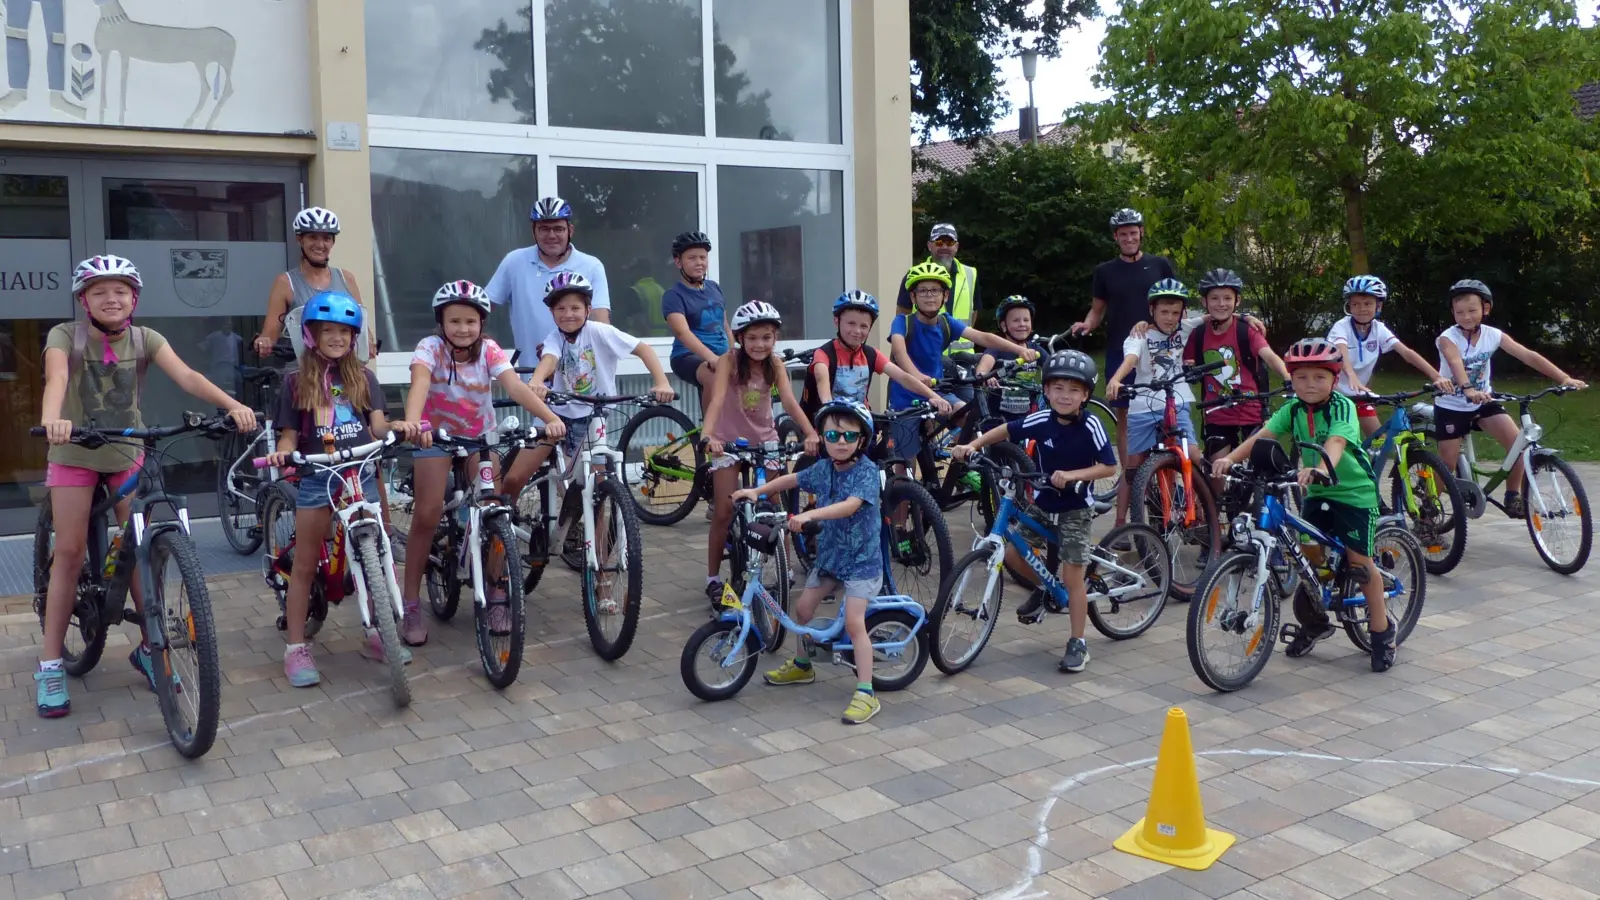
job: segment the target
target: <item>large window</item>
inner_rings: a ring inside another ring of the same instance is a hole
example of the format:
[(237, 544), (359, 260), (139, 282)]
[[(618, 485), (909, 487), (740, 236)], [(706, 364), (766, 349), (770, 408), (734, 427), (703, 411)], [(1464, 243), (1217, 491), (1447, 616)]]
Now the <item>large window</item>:
[(784, 337), (826, 337), (831, 331), (831, 303), (844, 289), (844, 225), (841, 172), (724, 166), (718, 168), (719, 194), (720, 283), (725, 296), (733, 303), (759, 299), (773, 303), (785, 317)]
[(719, 137), (835, 143), (841, 142), (840, 76), (838, 3), (834, 0), (740, 0), (715, 4), (716, 50), (715, 88), (716, 132)]
[(106, 217), (105, 236), (108, 240), (160, 241), (259, 242), (283, 243), (286, 239), (284, 185), (280, 183), (185, 181), (133, 178), (105, 178), (103, 184)]
[(544, 7), (551, 125), (649, 133), (705, 134), (701, 9), (699, 0), (546, 0)]
[[(535, 158), (500, 154), (375, 148), (371, 152), (374, 237), (374, 269), (380, 334), (389, 350), (408, 352), (434, 328), (430, 297), (446, 281), (465, 278), (486, 286), (506, 252), (532, 243), (528, 212), (537, 197)], [(511, 347), (508, 313), (497, 306), (490, 320), (490, 331), (504, 346)]]
[(482, 121), (531, 123), (534, 119), (533, 54), (531, 34), (532, 0), (368, 0), (365, 5), (367, 45), (369, 113)]

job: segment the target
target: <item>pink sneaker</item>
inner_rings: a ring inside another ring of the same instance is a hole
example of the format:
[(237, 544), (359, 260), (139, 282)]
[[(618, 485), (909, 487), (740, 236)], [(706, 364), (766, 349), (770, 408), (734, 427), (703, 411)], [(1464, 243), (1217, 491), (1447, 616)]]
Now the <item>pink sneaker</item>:
[[(380, 635), (375, 629), (369, 629), (365, 640), (361, 646), (360, 653), (365, 658), (382, 663), (387, 662)], [(409, 664), (412, 660), (412, 654), (403, 645), (401, 648), (403, 664)]]
[(285, 675), (293, 687), (311, 687), (320, 684), (320, 674), (315, 666), (309, 646), (303, 645), (286, 651), (284, 662)]
[(401, 628), (402, 641), (409, 646), (422, 646), (427, 642), (428, 634), (424, 619), (420, 609), (420, 600), (414, 600), (406, 603)]

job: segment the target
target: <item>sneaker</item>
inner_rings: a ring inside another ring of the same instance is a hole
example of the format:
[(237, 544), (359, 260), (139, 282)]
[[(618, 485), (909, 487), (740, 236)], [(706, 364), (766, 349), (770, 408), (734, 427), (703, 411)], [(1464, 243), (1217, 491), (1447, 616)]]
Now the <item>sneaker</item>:
[[(382, 663), (387, 661), (380, 635), (374, 628), (367, 632), (367, 639), (363, 643), (360, 651), (362, 656), (368, 659)], [(403, 645), (401, 648), (403, 664), (409, 664), (412, 660), (412, 654)]]
[(427, 642), (428, 632), (420, 608), (420, 600), (414, 600), (406, 603), (404, 607), (404, 613), (401, 625), (401, 636), (404, 643), (410, 646), (422, 646)]
[(1397, 623), (1390, 615), (1388, 629), (1380, 633), (1373, 634), (1369, 632), (1372, 648), (1371, 653), (1371, 670), (1376, 673), (1386, 672), (1393, 666), (1396, 660), (1397, 650), (1395, 639), (1397, 631)]
[(1504, 503), (1504, 510), (1508, 517), (1514, 519), (1526, 519), (1526, 505), (1521, 492), (1509, 491), (1505, 492)]
[(777, 686), (814, 683), (816, 679), (815, 666), (809, 666), (801, 667), (791, 660), (784, 663), (783, 667), (764, 673), (764, 680), (766, 684)]
[(1069, 673), (1075, 673), (1083, 671), (1090, 660), (1090, 655), (1086, 640), (1080, 637), (1070, 638), (1064, 655), (1058, 666), (1059, 671)]
[(840, 720), (845, 724), (862, 724), (868, 721), (881, 710), (881, 704), (875, 694), (857, 690), (843, 714)]
[[(145, 676), (149, 687), (153, 693), (156, 689), (156, 680), (153, 657), (148, 648), (141, 644), (136, 646), (129, 656), (129, 661), (133, 668)], [(177, 688), (181, 693), (181, 682), (179, 677), (175, 672), (172, 677)]]
[(707, 583), (705, 589), (705, 593), (711, 608), (714, 613), (720, 611), (723, 591), (723, 583), (720, 579)]
[(1045, 592), (1041, 589), (1035, 589), (1029, 596), (1017, 609), (1016, 614), (1020, 624), (1035, 624), (1042, 620), (1042, 611), (1044, 604)]
[(1336, 634), (1338, 630), (1330, 623), (1325, 623), (1319, 629), (1302, 625), (1298, 633), (1289, 643), (1285, 651), (1286, 655), (1292, 658), (1301, 658), (1309, 654), (1317, 643)]
[(309, 645), (303, 645), (286, 651), (284, 661), (284, 669), (287, 680), (294, 687), (312, 687), (320, 684), (320, 674), (315, 665)]
[(37, 685), (36, 694), (37, 711), (40, 717), (49, 718), (65, 717), (70, 711), (70, 702), (67, 691), (67, 676), (64, 670), (37, 671), (34, 676)]

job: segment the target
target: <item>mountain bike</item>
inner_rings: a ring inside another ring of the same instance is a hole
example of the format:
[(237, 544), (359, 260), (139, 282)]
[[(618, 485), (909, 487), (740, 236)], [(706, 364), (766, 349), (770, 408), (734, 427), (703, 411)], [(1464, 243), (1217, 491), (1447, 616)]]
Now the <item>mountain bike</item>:
[[(169, 738), (182, 757), (200, 758), (212, 748), (220, 718), (220, 671), (215, 620), (199, 556), (191, 538), (187, 497), (166, 492), (159, 442), (194, 431), (216, 439), (235, 432), (229, 417), (184, 413), (184, 425), (149, 429), (73, 429), (71, 442), (91, 449), (115, 444), (145, 453), (139, 471), (114, 492), (103, 483), (95, 489), (89, 520), (87, 549), (78, 580), (62, 656), (66, 673), (82, 678), (100, 662), (111, 627), (127, 622), (141, 623), (150, 652), (157, 699)], [(34, 609), (43, 629), (55, 538), (52, 506), (48, 493), (41, 503), (34, 541)], [(133, 494), (128, 523), (113, 532), (111, 517), (117, 504)], [(136, 570), (140, 581), (143, 609), (123, 608)], [(169, 508), (175, 518), (151, 522), (157, 507)], [(44, 436), (44, 428), (33, 427), (30, 434)]]
[[(289, 459), (296, 468), (333, 473), (328, 499), (334, 513), (332, 541), (314, 539), (319, 552), (318, 571), (313, 581), (306, 637), (310, 639), (327, 615), (327, 605), (352, 594), (356, 598), (364, 629), (377, 631), (389, 670), (395, 705), (406, 708), (412, 700), (405, 669), (410, 655), (399, 639), (398, 626), (404, 614), (400, 589), (394, 573), (392, 550), (376, 496), (368, 498), (362, 485), (363, 478), (374, 476), (384, 456), (391, 455), (399, 442), (392, 430), (382, 439), (347, 449), (308, 455), (295, 451)], [(283, 482), (271, 483), (262, 505), (263, 522), (270, 531), (264, 563), (264, 578), (277, 596), (280, 608), (278, 628), (286, 631), (286, 597), (299, 535), (294, 533), (295, 496)], [(267, 468), (268, 459), (261, 456), (252, 461), (256, 468)]]
[[(689, 638), (680, 656), (680, 674), (687, 688), (701, 700), (716, 701), (733, 698), (753, 677), (763, 651), (775, 650), (782, 642), (782, 629), (793, 631), (807, 641), (809, 647), (831, 652), (833, 664), (853, 667), (854, 648), (846, 631), (842, 607), (837, 617), (813, 619), (807, 626), (794, 622), (762, 583), (762, 578), (749, 578), (741, 598), (725, 588), (720, 615), (697, 629)], [(921, 603), (908, 596), (881, 595), (868, 601), (865, 626), (874, 651), (873, 686), (876, 691), (897, 691), (909, 686), (920, 674), (930, 656), (925, 628), (927, 619)], [(757, 552), (772, 553), (781, 545), (789, 513), (775, 510), (745, 514), (751, 523), (769, 527), (768, 536), (760, 539), (754, 531), (748, 532)], [(777, 625), (765, 631), (756, 623), (757, 608)]]
[[(264, 477), (250, 466), (250, 462), (255, 456), (272, 452), (275, 433), (271, 413), (277, 409), (277, 396), (283, 377), (281, 370), (265, 367), (240, 366), (240, 373), (245, 395), (256, 395), (250, 402), (269, 412), (261, 421), (261, 428), (253, 435), (231, 433), (222, 438), (218, 453), (216, 490), (219, 516), (224, 536), (231, 547), (241, 555), (248, 555), (258, 550), (264, 538), (258, 503), (264, 484), (277, 480), (282, 473), (274, 467)], [(285, 353), (274, 352), (274, 359), (285, 359)], [(288, 351), (288, 359), (293, 360), (292, 351)]]
[(1361, 398), (1364, 402), (1392, 407), (1393, 411), (1384, 427), (1363, 444), (1372, 457), (1373, 472), (1380, 482), (1390, 456), (1395, 459), (1388, 510), (1404, 517), (1424, 549), (1429, 574), (1441, 575), (1450, 572), (1459, 564), (1467, 544), (1467, 513), (1456, 481), (1437, 454), (1427, 448), (1425, 433), (1413, 429), (1404, 405), (1406, 401), (1435, 392), (1430, 386), (1420, 390), (1384, 395), (1368, 395)]
[[(991, 531), (975, 539), (973, 547), (944, 582), (930, 616), (931, 654), (935, 665), (945, 674), (957, 674), (970, 666), (985, 647), (999, 619), (1005, 579), (1001, 575), (1007, 545), (1011, 545), (1037, 577), (1045, 594), (1045, 605), (1023, 624), (1037, 624), (1046, 612), (1068, 612), (1068, 592), (1058, 578), (1056, 533), (1020, 509), (1023, 484), (1048, 485), (1050, 476), (1016, 470), (988, 456), (989, 447), (969, 459), (974, 467), (987, 470), (1002, 488), (1002, 499)], [(1118, 641), (1141, 635), (1153, 625), (1166, 605), (1171, 580), (1171, 555), (1160, 534), (1149, 525), (1130, 523), (1112, 529), (1090, 552), (1085, 574), (1089, 619), (1104, 636)], [(1041, 561), (1026, 537), (1030, 533), (1048, 542), (1047, 560)], [(970, 636), (961, 638), (961, 631), (971, 628)]]
[[(1370, 653), (1371, 647), (1362, 580), (1346, 566), (1343, 544), (1290, 511), (1284, 502), (1292, 486), (1299, 486), (1278, 444), (1256, 442), (1250, 463), (1232, 466), (1227, 481), (1248, 483), (1258, 501), (1254, 510), (1239, 515), (1229, 523), (1237, 549), (1224, 553), (1207, 569), (1190, 606), (1185, 637), (1192, 668), (1206, 685), (1218, 691), (1235, 691), (1248, 685), (1266, 665), (1276, 641), (1290, 642), (1301, 633), (1298, 623), (1279, 624), (1281, 600), (1288, 598), (1330, 612), (1356, 647)], [(1397, 647), (1409, 636), (1421, 614), (1426, 592), (1426, 563), (1421, 545), (1399, 519), (1383, 518), (1375, 531), (1372, 559), (1379, 568)], [(1314, 566), (1302, 548), (1302, 534), (1323, 547), (1324, 563)], [(1322, 446), (1300, 441), (1297, 447), (1315, 451), (1328, 462)], [(1275, 450), (1280, 462), (1266, 463)], [(1338, 484), (1334, 474), (1325, 483)]]
[[(1545, 396), (1565, 394), (1577, 388), (1555, 386), (1530, 394), (1494, 393), (1493, 400), (1518, 404), (1521, 433), (1497, 468), (1479, 467), (1470, 432), (1464, 436), (1455, 479), (1467, 517), (1480, 519), (1490, 503), (1503, 510), (1505, 506), (1488, 495), (1507, 480), (1517, 461), (1523, 462), (1527, 530), (1539, 557), (1553, 570), (1570, 576), (1585, 567), (1593, 541), (1593, 524), (1585, 490), (1574, 468), (1553, 449), (1541, 445), (1545, 430), (1532, 416), (1532, 403)], [(1419, 404), (1412, 408), (1419, 418), (1433, 419), (1433, 405)]]

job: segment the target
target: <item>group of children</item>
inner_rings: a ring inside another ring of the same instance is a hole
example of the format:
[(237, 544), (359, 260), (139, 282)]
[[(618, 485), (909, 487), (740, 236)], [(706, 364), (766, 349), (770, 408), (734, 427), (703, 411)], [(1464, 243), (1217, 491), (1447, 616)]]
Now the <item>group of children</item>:
[[(1039, 360), (1045, 351), (1033, 335), (1034, 304), (1011, 296), (998, 309), (1001, 335), (981, 331), (943, 312), (952, 281), (943, 266), (919, 263), (904, 279), (913, 307), (895, 316), (888, 358), (867, 343), (880, 310), (872, 295), (847, 291), (832, 306), (837, 335), (814, 354), (798, 398), (775, 352), (783, 317), (771, 304), (754, 300), (734, 310), (724, 343), (705, 324), (723, 319), (721, 292), (704, 275), (710, 241), (687, 232), (672, 247), (699, 325), (695, 348), (674, 346), (672, 370), (690, 373), (705, 392), (703, 433), (712, 458), (715, 503), (708, 546), (707, 596), (719, 598), (721, 557), (735, 502), (755, 494), (737, 490), (738, 470), (727, 444), (776, 440), (771, 396), (800, 424), (808, 452), (826, 462), (769, 482), (761, 491), (776, 494), (796, 487), (818, 498), (814, 507), (789, 519), (792, 530), (820, 521), (817, 558), (794, 618), (807, 623), (824, 597), (842, 595), (848, 631), (855, 643), (858, 680), (843, 721), (863, 723), (877, 713), (863, 612), (880, 585), (878, 468), (866, 455), (877, 433), (866, 401), (873, 374), (889, 376), (892, 409), (926, 401), (943, 414), (963, 409), (961, 399), (938, 391), (944, 353), (959, 338), (986, 349), (979, 375), (1010, 359)], [(1494, 301), (1487, 286), (1469, 279), (1451, 287), (1453, 325), (1440, 337), (1438, 370), (1395, 338), (1379, 319), (1388, 292), (1380, 279), (1359, 275), (1344, 286), (1346, 314), (1325, 337), (1301, 340), (1281, 359), (1237, 312), (1243, 285), (1236, 273), (1215, 269), (1200, 281), (1204, 315), (1185, 319), (1189, 291), (1169, 278), (1149, 290), (1149, 321), (1126, 340), (1124, 360), (1107, 382), (1107, 396), (1117, 398), (1130, 375), (1141, 383), (1170, 377), (1186, 366), (1223, 361), (1203, 382), (1206, 400), (1268, 389), (1266, 369), (1291, 381), (1296, 398), (1268, 419), (1261, 404), (1236, 404), (1206, 416), (1204, 446), (1219, 478), (1259, 440), (1288, 436), (1321, 444), (1339, 480), (1335, 486), (1313, 480), (1322, 458), (1303, 458), (1309, 520), (1345, 541), (1350, 562), (1367, 568), (1366, 592), (1374, 623), (1388, 623), (1379, 576), (1368, 560), (1378, 504), (1374, 475), (1361, 442), (1378, 428), (1375, 409), (1360, 400), (1381, 353), (1395, 351), (1439, 386), (1440, 454), (1451, 464), (1468, 429), (1480, 428), (1509, 446), (1517, 426), (1491, 398), (1490, 358), (1500, 348), (1563, 384), (1585, 385), (1483, 321)], [(365, 320), (361, 303), (329, 291), (311, 298), (301, 315), (305, 351), (285, 383), (276, 417), (281, 427), (271, 462), (283, 466), (293, 453), (356, 446), (393, 431), (415, 442), (415, 513), (408, 546), (429, 547), (443, 507), (449, 461), (423, 423), (465, 436), (480, 436), (495, 425), (490, 393), (495, 383), (545, 425), (545, 441), (501, 476), (502, 492), (515, 497), (560, 440), (575, 451), (589, 433), (593, 408), (578, 400), (547, 406), (549, 391), (579, 396), (616, 393), (616, 364), (630, 353), (643, 361), (660, 402), (675, 397), (655, 352), (639, 339), (589, 317), (593, 289), (582, 275), (558, 272), (543, 297), (555, 323), (530, 384), (517, 376), (505, 351), (484, 332), (491, 305), (480, 287), (464, 279), (443, 285), (432, 300), (437, 330), (416, 346), (403, 419), (389, 422), (377, 380), (352, 352)], [(74, 423), (140, 428), (137, 398), (122, 389), (149, 358), (193, 396), (228, 409), (241, 430), (254, 430), (254, 414), (184, 364), (156, 331), (130, 325), (142, 283), (132, 262), (104, 255), (79, 264), (72, 285), (88, 320), (55, 327), (46, 343), (43, 421), (51, 445), (48, 475), (57, 533), (37, 688), (39, 715), (56, 717), (69, 711), (61, 652), (95, 484), (132, 478), (140, 462), (112, 446), (90, 450), (67, 443)], [(1071, 349), (1048, 356), (1040, 367), (1043, 406), (1002, 410), (1015, 418), (952, 451), (958, 460), (1000, 440), (1033, 440), (1052, 483), (1031, 501), (1055, 523), (1070, 601), (1071, 634), (1060, 669), (1077, 673), (1087, 666), (1085, 567), (1093, 512), (1074, 484), (1115, 474), (1114, 446), (1101, 421), (1083, 410), (1100, 377), (1088, 355)], [(321, 681), (303, 630), (318, 553), (296, 554), (287, 596), (285, 676), (297, 688)], [(328, 476), (301, 475), (294, 528), (299, 535), (326, 535), (332, 515)], [(405, 644), (417, 647), (428, 640), (419, 597), (426, 555), (408, 554), (403, 582)], [(1164, 404), (1135, 400), (1128, 423), (1129, 468), (1152, 449)], [(765, 677), (773, 685), (809, 684), (816, 677), (804, 652)], [(1393, 629), (1374, 625), (1372, 669), (1382, 672), (1394, 662)], [(492, 585), (488, 596), (490, 629), (508, 627), (507, 585)], [(894, 430), (899, 456), (913, 457), (923, 437), (920, 420)], [(1303, 655), (1332, 628), (1308, 628), (1289, 654)], [(129, 658), (155, 687), (147, 644)], [(1183, 384), (1178, 420), (1193, 439), (1188, 406), (1194, 399)], [(1521, 471), (1508, 482), (1507, 511), (1518, 514)], [(362, 654), (382, 659), (382, 643), (369, 634)]]

